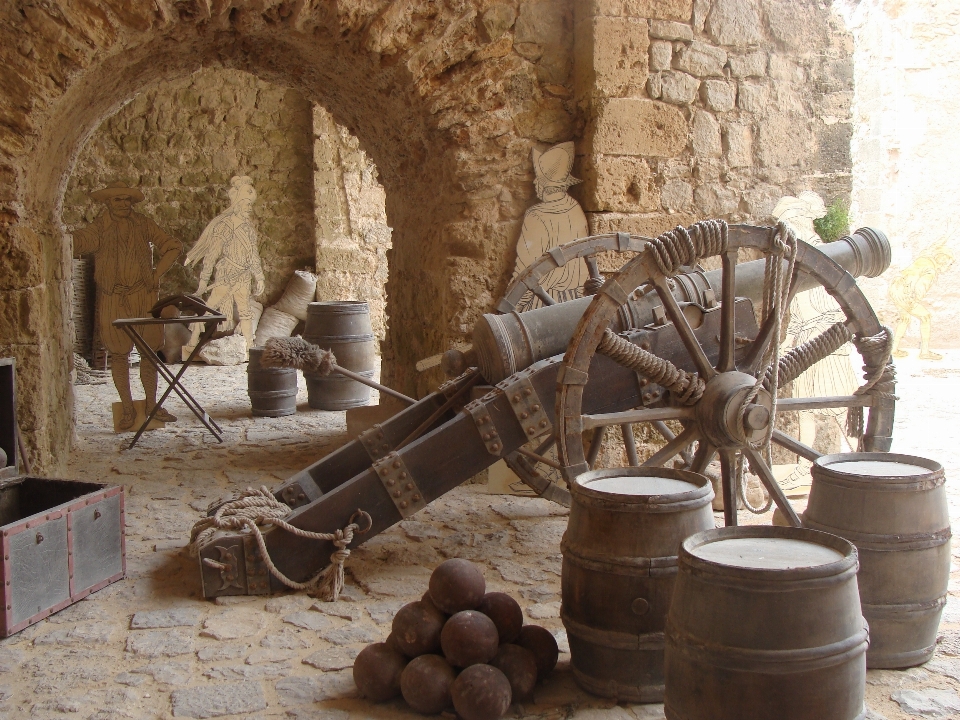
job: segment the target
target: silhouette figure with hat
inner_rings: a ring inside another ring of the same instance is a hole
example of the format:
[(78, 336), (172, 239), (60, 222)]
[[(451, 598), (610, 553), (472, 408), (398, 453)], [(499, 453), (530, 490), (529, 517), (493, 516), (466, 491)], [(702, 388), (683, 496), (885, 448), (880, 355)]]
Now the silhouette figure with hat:
[[(95, 281), (97, 292), (97, 325), (103, 342), (111, 357), (111, 373), (121, 401), (122, 413), (118, 426), (121, 431), (131, 429), (137, 417), (131, 394), (129, 374), (129, 354), (133, 346), (132, 340), (112, 324), (115, 319), (146, 317), (159, 298), (159, 281), (180, 255), (183, 243), (162, 231), (152, 219), (133, 211), (133, 205), (144, 200), (142, 192), (121, 182), (114, 182), (90, 194), (91, 199), (104, 203), (105, 209), (89, 226), (73, 232), (74, 256), (93, 254), (95, 261)], [(140, 362), (140, 376), (145, 394), (145, 410), (148, 414), (156, 404), (158, 370), (148, 362)], [(152, 349), (160, 348), (163, 338), (163, 326), (144, 326), (141, 334)], [(162, 407), (154, 418), (163, 422), (172, 422), (177, 419)], [(154, 251), (158, 256), (154, 267)]]
[[(536, 193), (541, 202), (528, 209), (525, 215), (517, 247), (516, 273), (521, 272), (552, 248), (589, 235), (586, 218), (579, 204), (566, 192), (569, 187), (582, 181), (570, 175), (574, 159), (574, 142), (566, 142), (556, 145), (544, 152), (532, 149)], [(559, 302), (581, 296), (583, 283), (589, 278), (585, 263), (575, 262), (554, 270), (541, 281), (542, 287)], [(532, 296), (529, 307), (535, 307), (540, 301)]]

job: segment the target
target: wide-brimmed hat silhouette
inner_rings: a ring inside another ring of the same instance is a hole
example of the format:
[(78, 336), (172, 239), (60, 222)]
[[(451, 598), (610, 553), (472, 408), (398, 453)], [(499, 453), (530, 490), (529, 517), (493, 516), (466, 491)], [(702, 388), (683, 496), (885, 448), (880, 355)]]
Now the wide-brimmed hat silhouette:
[(573, 141), (557, 144), (545, 152), (538, 151), (535, 147), (532, 151), (533, 164), (537, 178), (545, 185), (569, 187), (582, 181), (569, 174), (573, 165), (575, 153)]
[(132, 203), (136, 204), (144, 200), (144, 196), (138, 188), (131, 188), (124, 183), (119, 181), (110, 183), (104, 188), (90, 193), (90, 197), (97, 201), (106, 201), (113, 197), (125, 195), (130, 197)]

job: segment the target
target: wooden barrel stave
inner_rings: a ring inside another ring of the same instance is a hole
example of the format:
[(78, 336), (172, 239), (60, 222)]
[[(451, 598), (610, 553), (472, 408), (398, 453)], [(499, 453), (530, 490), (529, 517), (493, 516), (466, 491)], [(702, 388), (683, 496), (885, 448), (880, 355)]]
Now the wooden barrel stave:
[[(851, 453), (824, 456), (815, 463), (810, 498), (803, 519), (804, 526), (832, 533), (851, 541), (859, 549), (861, 566), (859, 576), (861, 606), (871, 629), (871, 644), (867, 654), (867, 666), (871, 668), (901, 668), (922, 664), (933, 656), (942, 609), (945, 605), (950, 565), (950, 527), (942, 466), (928, 459), (889, 453)], [(843, 464), (856, 462), (887, 463), (899, 467), (884, 474), (874, 465), (870, 473), (861, 475), (843, 471)]]
[[(593, 694), (634, 702), (660, 702), (663, 697), (663, 628), (676, 574), (676, 549), (684, 537), (714, 525), (710, 505), (713, 494), (708, 479), (692, 473), (660, 469), (621, 468), (586, 473), (573, 482), (570, 520), (561, 547), (563, 553), (561, 618), (567, 630), (574, 674), (579, 685)], [(677, 494), (627, 496), (590, 491), (590, 485), (598, 479), (635, 476), (640, 483), (657, 477), (683, 481), (690, 490)]]
[[(376, 358), (375, 337), (372, 331), (368, 303), (360, 301), (311, 302), (308, 308), (306, 324), (303, 335), (304, 339), (322, 348), (333, 352), (338, 365), (369, 379), (374, 379)], [(327, 410), (344, 410), (368, 405), (370, 399), (370, 387), (336, 373), (324, 376), (304, 371), (308, 392), (308, 404), (313, 408)]]
[[(787, 720), (816, 717), (832, 720), (857, 720), (864, 717), (865, 653), (868, 641), (867, 627), (860, 612), (856, 577), (857, 551), (842, 539), (804, 529), (757, 526), (711, 530), (687, 539), (681, 549), (677, 579), (666, 629), (665, 677), (666, 681), (665, 714), (669, 720), (740, 720), (744, 718)], [(706, 541), (769, 537), (819, 543), (838, 552), (841, 560), (816, 567), (773, 570), (733, 567), (705, 561), (690, 553)]]
[(248, 394), (251, 401), (252, 415), (260, 417), (280, 417), (296, 414), (297, 373), (295, 369), (281, 368), (263, 368), (259, 362), (264, 349), (255, 347), (250, 349), (247, 369), (248, 377)]

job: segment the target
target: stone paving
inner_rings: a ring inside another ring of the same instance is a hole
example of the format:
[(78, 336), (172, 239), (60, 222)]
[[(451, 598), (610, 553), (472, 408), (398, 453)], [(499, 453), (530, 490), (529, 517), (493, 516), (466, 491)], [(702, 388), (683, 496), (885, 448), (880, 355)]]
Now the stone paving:
[[(490, 590), (506, 591), (519, 600), (529, 621), (547, 626), (567, 649), (559, 614), (561, 557), (558, 545), (566, 524), (566, 509), (539, 499), (487, 494), (485, 485), (465, 485), (355, 551), (347, 562), (347, 587), (339, 603), (321, 603), (301, 594), (203, 600), (195, 560), (183, 552), (192, 523), (211, 500), (255, 484), (273, 485), (347, 441), (343, 414), (308, 410), (302, 387), (298, 415), (279, 419), (252, 419), (245, 395), (245, 367), (191, 368), (185, 382), (226, 431), (222, 446), (176, 401), (168, 405), (181, 422), (147, 434), (134, 451), (122, 450), (130, 435), (116, 436), (108, 428), (111, 385), (77, 387), (77, 434), (68, 477), (125, 485), (127, 494), (127, 578), (0, 643), (0, 718), (80, 718), (92, 720), (186, 717), (334, 719), (417, 717), (400, 701), (375, 706), (357, 697), (351, 674), (352, 659), (366, 643), (385, 639), (395, 610), (424, 593), (430, 569), (448, 556), (466, 557), (481, 564)], [(939, 459), (948, 470), (952, 523), (960, 522), (960, 436), (951, 394), (960, 386), (959, 351), (940, 363), (921, 363), (910, 357), (901, 364), (896, 449)], [(939, 652), (926, 666), (905, 671), (869, 671), (866, 692), (870, 718), (960, 717), (960, 573), (955, 562)], [(535, 704), (512, 707), (511, 717), (632, 720), (663, 718), (662, 705), (618, 705), (586, 695), (574, 684), (565, 651), (556, 672), (536, 690)]]

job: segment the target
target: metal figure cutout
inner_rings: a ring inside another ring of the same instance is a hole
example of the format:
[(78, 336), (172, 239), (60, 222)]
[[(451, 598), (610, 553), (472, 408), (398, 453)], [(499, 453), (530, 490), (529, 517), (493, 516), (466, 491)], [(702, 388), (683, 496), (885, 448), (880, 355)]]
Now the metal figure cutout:
[(955, 260), (954, 254), (943, 239), (929, 246), (891, 282), (888, 291), (889, 298), (897, 310), (898, 315), (893, 344), (893, 356), (899, 358), (907, 357), (908, 353), (899, 347), (913, 317), (920, 321), (920, 347), (919, 360), (942, 360), (943, 356), (930, 350), (931, 312), (923, 303), (924, 298), (941, 274), (950, 268)]
[[(567, 189), (581, 181), (570, 174), (574, 159), (574, 142), (567, 142), (556, 145), (544, 152), (532, 149), (536, 193), (541, 202), (527, 209), (518, 242), (515, 273), (519, 273), (551, 249), (589, 234), (586, 217), (578, 202), (567, 193)], [(585, 266), (580, 263), (571, 263), (554, 270), (541, 280), (542, 287), (558, 302), (579, 297), (584, 283), (589, 277)], [(530, 297), (529, 306), (539, 302), (538, 298)]]
[[(121, 182), (114, 182), (90, 195), (92, 199), (103, 202), (106, 209), (90, 225), (73, 233), (74, 256), (92, 254), (95, 258), (95, 279), (97, 290), (97, 321), (102, 340), (111, 357), (111, 373), (121, 401), (122, 413), (116, 427), (122, 431), (131, 429), (137, 416), (130, 389), (128, 356), (133, 346), (132, 340), (113, 324), (113, 320), (146, 316), (159, 298), (159, 279), (177, 260), (182, 250), (182, 243), (160, 229), (151, 218), (133, 211), (133, 205), (144, 200), (142, 192)], [(145, 411), (148, 415), (156, 404), (158, 370), (149, 363), (141, 363), (139, 372), (145, 395)], [(163, 336), (162, 326), (155, 326), (144, 330), (144, 341), (154, 350), (162, 346)], [(174, 422), (177, 418), (162, 408), (153, 416), (160, 422)], [(154, 268), (154, 250), (159, 256)]]
[[(230, 207), (210, 221), (195, 245), (187, 253), (185, 265), (189, 266), (202, 261), (197, 296), (210, 291), (206, 304), (228, 317), (232, 317), (235, 302), (240, 320), (239, 326), (248, 349), (253, 346), (254, 337), (250, 307), (250, 281), (255, 280), (254, 295), (260, 295), (264, 289), (264, 277), (258, 250), (257, 232), (251, 216), (251, 207), (257, 196), (250, 177), (236, 176), (231, 179), (228, 191)], [(197, 342), (202, 328), (195, 324), (190, 345), (184, 348), (185, 355)], [(212, 274), (214, 282), (208, 285)]]

